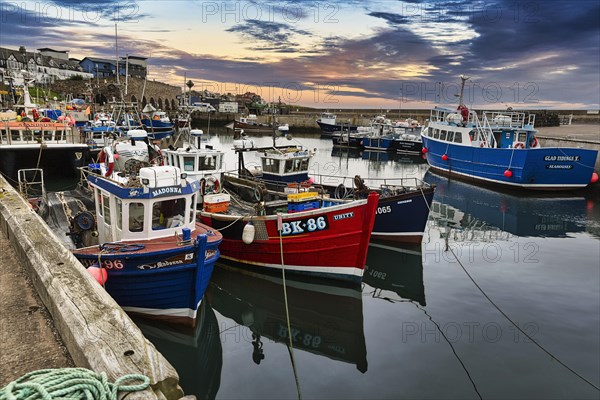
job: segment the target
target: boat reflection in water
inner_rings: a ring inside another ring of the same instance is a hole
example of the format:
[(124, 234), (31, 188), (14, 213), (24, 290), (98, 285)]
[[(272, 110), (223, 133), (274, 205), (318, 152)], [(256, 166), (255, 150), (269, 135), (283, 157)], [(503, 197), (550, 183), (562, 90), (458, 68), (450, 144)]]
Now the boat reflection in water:
[(427, 161), (420, 155), (399, 154), (394, 152), (368, 151), (366, 150), (362, 152), (362, 159), (372, 161), (387, 162), (392, 161), (404, 164), (423, 164)]
[[(423, 278), (423, 266), (421, 248), (416, 246), (406, 247), (375, 243), (371, 242), (367, 258), (367, 263), (362, 281), (375, 289), (372, 293), (373, 297), (395, 302), (408, 300), (417, 302), (421, 306), (426, 306)], [(366, 294), (368, 289), (364, 288)]]
[[(327, 281), (305, 280), (289, 275), (285, 277), (293, 345), (294, 350), (301, 350), (356, 365), (357, 369), (364, 374), (367, 370), (366, 348), (363, 327), (362, 299), (360, 287), (339, 286)], [(270, 275), (227, 267), (219, 263), (212, 277), (212, 285), (209, 297), (216, 311), (251, 330), (254, 350), (252, 358), (256, 364), (269, 355), (263, 354), (262, 339), (266, 338), (287, 346), (289, 341), (281, 275)]]
[(446, 178), (428, 171), (423, 180), (437, 186), (432, 207), (431, 218), (451, 228), (466, 231), (500, 230), (521, 237), (566, 237), (568, 233), (585, 232), (585, 221), (587, 213), (587, 200), (583, 197), (570, 197), (566, 195), (555, 197), (524, 196), (516, 192), (499, 192), (475, 186), (467, 183)]
[(143, 333), (168, 360), (173, 366), (180, 376), (180, 384), (186, 395), (195, 395), (197, 399), (211, 399), (215, 398), (220, 386), (223, 361), (222, 348), (218, 323), (215, 314), (205, 296), (198, 311), (197, 323), (195, 328), (161, 322), (156, 320), (144, 319), (140, 317), (133, 317), (134, 321)]
[(345, 147), (338, 147), (334, 146), (333, 148), (332, 146), (331, 156), (333, 157), (350, 158), (361, 158), (361, 153), (362, 153), (361, 149), (357, 148)]

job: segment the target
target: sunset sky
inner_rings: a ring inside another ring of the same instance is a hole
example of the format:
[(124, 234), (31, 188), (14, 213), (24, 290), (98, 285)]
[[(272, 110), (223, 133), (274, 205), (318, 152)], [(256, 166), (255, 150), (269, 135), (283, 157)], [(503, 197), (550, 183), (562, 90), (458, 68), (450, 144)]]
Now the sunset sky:
[(322, 108), (427, 108), (437, 103), (455, 104), (460, 74), (473, 77), (467, 87), (466, 104), (484, 107), (599, 109), (600, 98), (600, 1), (527, 1), (501, 0), (474, 2), (468, 1), (309, 1), (111, 1), (0, 1), (0, 46), (17, 48), (23, 44), (29, 51), (44, 47), (70, 51), (70, 57), (115, 57), (115, 21), (118, 29), (118, 51), (120, 56), (133, 55), (149, 57), (149, 77), (183, 87), (184, 75), (195, 82), (195, 88), (220, 92), (256, 91), (266, 99)]

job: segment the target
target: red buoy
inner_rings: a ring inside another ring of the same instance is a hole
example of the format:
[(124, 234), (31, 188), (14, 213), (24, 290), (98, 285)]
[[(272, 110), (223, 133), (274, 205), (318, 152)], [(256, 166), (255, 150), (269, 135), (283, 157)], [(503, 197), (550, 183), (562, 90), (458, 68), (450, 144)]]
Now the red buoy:
[(425, 154), (428, 152), (428, 149), (425, 147), (422, 148), (422, 153)]
[(445, 154), (441, 156), (442, 160), (447, 161), (449, 157), (447, 156), (449, 155)]
[(509, 169), (508, 169), (504, 171), (504, 176), (507, 178), (511, 178), (513, 174), (511, 170)]
[(107, 279), (107, 270), (104, 268), (100, 268), (96, 266), (92, 266), (87, 268), (87, 272), (99, 283), (102, 285), (106, 283)]
[(598, 182), (599, 178), (599, 177), (598, 173), (594, 172), (593, 172), (590, 182), (593, 183), (594, 183)]

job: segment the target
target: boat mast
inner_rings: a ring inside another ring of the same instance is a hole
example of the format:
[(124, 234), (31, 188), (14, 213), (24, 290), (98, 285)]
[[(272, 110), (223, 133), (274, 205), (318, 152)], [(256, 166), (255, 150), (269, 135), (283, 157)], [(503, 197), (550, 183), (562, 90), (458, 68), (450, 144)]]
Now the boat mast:
[(464, 90), (465, 84), (468, 79), (470, 79), (471, 78), (465, 75), (462, 75), (460, 76), (461, 80), (461, 86), (459, 98), (459, 108), (463, 108), (466, 107), (464, 103)]

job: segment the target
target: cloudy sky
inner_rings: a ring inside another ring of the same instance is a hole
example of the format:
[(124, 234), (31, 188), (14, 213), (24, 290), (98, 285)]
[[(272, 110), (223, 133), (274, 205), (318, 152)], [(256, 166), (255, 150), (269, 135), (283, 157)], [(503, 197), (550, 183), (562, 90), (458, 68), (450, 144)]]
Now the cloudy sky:
[(0, 46), (17, 48), (22, 45), (29, 50), (46, 47), (70, 51), (70, 57), (115, 57), (115, 21), (118, 29), (118, 53), (150, 57), (150, 78), (184, 87), (184, 76), (194, 81), (196, 89), (207, 89), (220, 92), (258, 91), (265, 99), (325, 108), (427, 108), (436, 103), (454, 104), (461, 73), (471, 77), (467, 89), (466, 104), (483, 107), (599, 109), (600, 98), (600, 1), (512, 0), (473, 1), (451, 0), (358, 1), (354, 0), (302, 1), (204, 1), (152, 0), (124, 1), (60, 0), (11, 2), (2, 0), (0, 4)]

